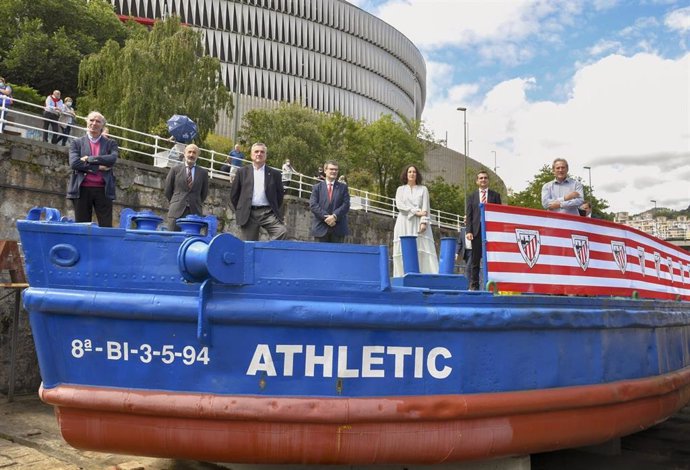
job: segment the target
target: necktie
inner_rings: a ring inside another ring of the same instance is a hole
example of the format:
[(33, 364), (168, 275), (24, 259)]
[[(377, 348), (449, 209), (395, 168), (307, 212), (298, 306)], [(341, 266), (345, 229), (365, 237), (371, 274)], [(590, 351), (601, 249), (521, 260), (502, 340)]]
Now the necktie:
[(328, 185), (328, 196), (329, 202), (332, 201), (333, 185), (334, 184), (330, 183)]
[(486, 191), (484, 190), (482, 190), (481, 193), (481, 203), (486, 203), (487, 201), (486, 195)]
[(191, 189), (193, 184), (192, 171), (192, 167), (187, 167), (187, 176), (186, 181), (188, 189)]

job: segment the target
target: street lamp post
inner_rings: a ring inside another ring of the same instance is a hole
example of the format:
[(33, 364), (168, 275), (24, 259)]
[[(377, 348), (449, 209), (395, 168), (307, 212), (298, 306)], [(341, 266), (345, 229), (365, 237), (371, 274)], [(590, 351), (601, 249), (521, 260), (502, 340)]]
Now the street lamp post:
[(590, 205), (591, 207), (592, 199), (592, 192), (591, 173), (591, 167), (589, 166), (584, 166), (583, 168), (587, 170), (588, 170), (589, 180), (589, 185), (590, 195), (589, 199)]
[(237, 78), (235, 81), (235, 109), (233, 112), (234, 114), (232, 122), (232, 141), (233, 145), (237, 144), (237, 134), (239, 130), (240, 112), (240, 83), (242, 83), (242, 64), (241, 62), (242, 58), (238, 56), (237, 61)]
[(497, 152), (494, 150), (490, 151), (493, 153), (494, 157), (494, 173), (497, 174)]
[(466, 216), (467, 210), (467, 147), (467, 107), (458, 107), (457, 110), (463, 112), (463, 127), (464, 145), (463, 152), (464, 156), (463, 171), (463, 180), (464, 202), (464, 212)]
[(251, 30), (245, 33), (240, 35), (238, 31), (239, 38), (237, 60), (237, 77), (235, 85), (235, 104), (233, 122), (233, 144), (237, 144), (239, 128), (240, 110), (240, 88), (242, 80), (242, 59), (245, 47), (245, 34), (251, 34)]

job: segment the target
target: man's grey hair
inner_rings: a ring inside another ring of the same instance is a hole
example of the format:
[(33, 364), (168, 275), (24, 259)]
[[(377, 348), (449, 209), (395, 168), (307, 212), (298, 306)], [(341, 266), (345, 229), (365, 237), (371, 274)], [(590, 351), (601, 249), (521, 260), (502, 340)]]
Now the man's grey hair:
[(569, 166), (567, 160), (564, 158), (556, 158), (552, 163), (552, 170), (554, 169), (557, 162), (563, 162), (568, 170), (569, 168)]
[(107, 122), (105, 118), (100, 112), (96, 111), (92, 111), (88, 114), (87, 119), (87, 120), (97, 116), (102, 120), (104, 127), (107, 123)]

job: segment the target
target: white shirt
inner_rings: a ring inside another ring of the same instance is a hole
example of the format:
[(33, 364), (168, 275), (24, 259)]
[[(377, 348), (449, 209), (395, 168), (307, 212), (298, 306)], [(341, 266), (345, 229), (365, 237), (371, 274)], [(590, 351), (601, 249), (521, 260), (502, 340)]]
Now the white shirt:
[(265, 164), (261, 168), (257, 169), (253, 166), (253, 173), (254, 179), (252, 201), (252, 206), (269, 206), (269, 202), (266, 196), (265, 189)]

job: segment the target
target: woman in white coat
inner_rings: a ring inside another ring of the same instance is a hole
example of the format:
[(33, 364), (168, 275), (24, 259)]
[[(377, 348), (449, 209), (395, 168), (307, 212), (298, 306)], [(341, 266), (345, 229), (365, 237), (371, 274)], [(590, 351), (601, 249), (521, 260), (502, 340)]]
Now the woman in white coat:
[(415, 165), (407, 165), (401, 174), (401, 186), (396, 189), (396, 205), (399, 212), (394, 229), (393, 256), (393, 275), (398, 278), (404, 274), (400, 242), (400, 236), (412, 235), (417, 236), (417, 247), (420, 272), (437, 274), (439, 270), (438, 260), (429, 216), (430, 214), (429, 193), (427, 188), (421, 184), (423, 177)]

